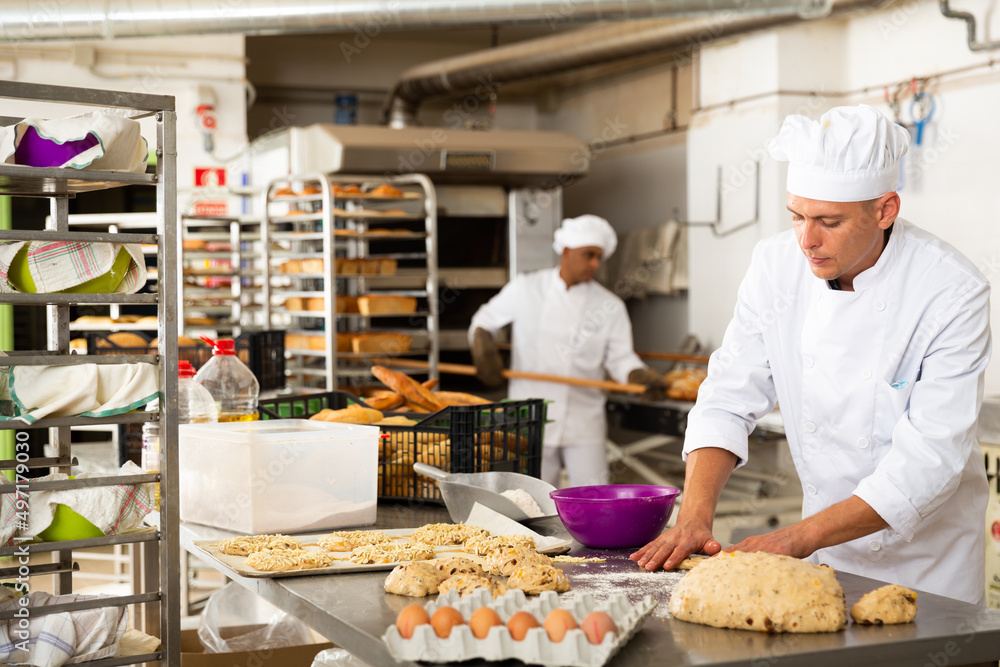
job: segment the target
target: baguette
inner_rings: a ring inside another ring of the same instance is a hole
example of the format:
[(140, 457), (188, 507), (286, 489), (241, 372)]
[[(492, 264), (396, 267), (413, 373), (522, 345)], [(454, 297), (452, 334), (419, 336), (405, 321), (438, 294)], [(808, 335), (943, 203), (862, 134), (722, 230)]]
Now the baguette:
[(488, 404), (492, 402), (486, 399), (470, 394), (462, 392), (439, 391), (434, 394), (447, 405), (479, 405)]
[(383, 420), (384, 416), (380, 411), (374, 409), (366, 408), (356, 404), (353, 404), (347, 408), (338, 410), (325, 409), (314, 415), (309, 419), (321, 421), (358, 424), (372, 424)]
[(364, 399), (366, 404), (371, 408), (382, 411), (389, 410), (400, 406), (405, 403), (405, 398), (400, 394), (393, 392), (386, 392), (386, 393), (373, 396)]
[(394, 371), (383, 366), (374, 366), (370, 369), (374, 376), (390, 388), (404, 396), (407, 401), (430, 411), (435, 412), (446, 407), (431, 391), (422, 386), (407, 375)]
[(437, 388), (440, 381), (436, 378), (432, 379), (429, 379), (421, 383), (422, 386), (431, 391)]

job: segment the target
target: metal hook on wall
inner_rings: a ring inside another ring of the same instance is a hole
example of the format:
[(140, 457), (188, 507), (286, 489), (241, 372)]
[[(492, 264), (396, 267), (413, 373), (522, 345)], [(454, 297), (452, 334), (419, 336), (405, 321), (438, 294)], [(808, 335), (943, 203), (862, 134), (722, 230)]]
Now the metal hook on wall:
[(698, 226), (711, 228), (713, 235), (719, 238), (727, 236), (739, 230), (755, 224), (759, 222), (760, 200), (760, 161), (754, 161), (754, 176), (755, 185), (754, 196), (754, 215), (752, 219), (723, 230), (721, 217), (723, 192), (722, 188), (723, 168), (719, 166), (717, 172), (717, 192), (715, 221), (681, 221), (677, 215), (678, 211), (674, 209), (674, 217), (678, 224), (691, 227)]

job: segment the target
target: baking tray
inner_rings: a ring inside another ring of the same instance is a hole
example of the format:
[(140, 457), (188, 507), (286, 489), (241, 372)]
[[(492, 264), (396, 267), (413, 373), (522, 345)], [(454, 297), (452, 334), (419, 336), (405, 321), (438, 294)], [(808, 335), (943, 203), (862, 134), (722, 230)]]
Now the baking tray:
[[(347, 574), (360, 572), (393, 570), (401, 562), (366, 564), (353, 563), (348, 560), (350, 552), (336, 554), (341, 560), (328, 567), (300, 570), (282, 571), (260, 571), (245, 565), (246, 557), (223, 554), (218, 550), (218, 544), (223, 540), (203, 540), (194, 542), (195, 546), (202, 550), (212, 560), (241, 577), (260, 578), (275, 578), (332, 574)], [(464, 557), (482, 564), (486, 561), (480, 556), (462, 551), (461, 545), (436, 545), (434, 549), (436, 559), (455, 557)], [(395, 541), (405, 541), (416, 528), (406, 529), (390, 529), (382, 531)], [(334, 531), (327, 531), (320, 533), (293, 536), (303, 544), (314, 543)], [(538, 551), (547, 554), (554, 554), (566, 551), (572, 543), (569, 539)], [(307, 550), (323, 551), (317, 547), (308, 547)]]

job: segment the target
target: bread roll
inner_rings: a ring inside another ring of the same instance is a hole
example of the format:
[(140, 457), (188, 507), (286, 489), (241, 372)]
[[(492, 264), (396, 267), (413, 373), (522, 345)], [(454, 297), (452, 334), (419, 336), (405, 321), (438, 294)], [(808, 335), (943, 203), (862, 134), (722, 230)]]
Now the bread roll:
[(110, 334), (103, 338), (99, 338), (96, 343), (96, 347), (105, 349), (120, 348), (131, 349), (138, 348), (142, 348), (141, 352), (144, 354), (148, 345), (148, 340), (140, 334), (129, 332), (119, 332)]
[(373, 189), (369, 194), (379, 197), (403, 197), (403, 192), (399, 189), (387, 184), (382, 184)]

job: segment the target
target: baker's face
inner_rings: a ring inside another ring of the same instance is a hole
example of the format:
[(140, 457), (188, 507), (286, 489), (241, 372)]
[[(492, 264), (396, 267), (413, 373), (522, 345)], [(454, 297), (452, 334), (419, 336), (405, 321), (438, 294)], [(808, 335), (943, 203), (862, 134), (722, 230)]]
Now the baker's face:
[(586, 246), (578, 248), (567, 248), (563, 250), (561, 261), (561, 273), (570, 286), (592, 280), (598, 271), (603, 255), (602, 248), (594, 246)]
[(882, 197), (873, 204), (864, 202), (830, 202), (803, 198), (790, 194), (787, 198), (787, 208), (791, 212), (794, 231), (800, 248), (804, 254), (814, 275), (825, 280), (838, 279), (843, 289), (852, 289), (854, 278), (877, 262), (883, 248), (883, 231), (891, 225), (895, 215), (890, 218), (883, 214)]

